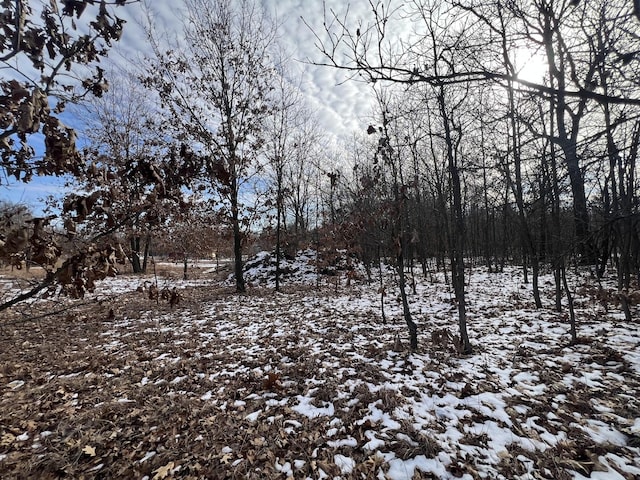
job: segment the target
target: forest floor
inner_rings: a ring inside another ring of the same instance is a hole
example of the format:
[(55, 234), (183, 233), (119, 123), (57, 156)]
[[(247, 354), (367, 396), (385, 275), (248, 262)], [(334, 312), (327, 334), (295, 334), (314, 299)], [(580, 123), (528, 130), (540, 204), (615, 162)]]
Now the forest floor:
[[(260, 283), (259, 265), (248, 275), (253, 279), (246, 295), (238, 295), (210, 269), (191, 270), (192, 280), (185, 281), (169, 267), (160, 273), (160, 287), (177, 288), (181, 301), (172, 307), (166, 300), (151, 300), (145, 287), (155, 278), (125, 275), (102, 282), (94, 293), (81, 300), (42, 299), (0, 314), (0, 478), (15, 478), (168, 478), (499, 479), (640, 479), (640, 336), (637, 307), (630, 325), (615, 305), (599, 302), (598, 286), (589, 277), (574, 278), (579, 343), (569, 345), (568, 312), (553, 312), (553, 287), (548, 277), (542, 278), (544, 309), (534, 309), (530, 285), (523, 284), (520, 270), (489, 273), (479, 267), (468, 277), (468, 324), (474, 353), (462, 357), (444, 332), (457, 333), (457, 311), (452, 292), (440, 275), (416, 279), (416, 292), (409, 295), (411, 310), (419, 329), (419, 351), (410, 353), (397, 292), (389, 278), (385, 300), (386, 324), (382, 321), (378, 285), (357, 280), (317, 286), (289, 278), (280, 294)], [(9, 296), (15, 284), (4, 275), (0, 296)]]

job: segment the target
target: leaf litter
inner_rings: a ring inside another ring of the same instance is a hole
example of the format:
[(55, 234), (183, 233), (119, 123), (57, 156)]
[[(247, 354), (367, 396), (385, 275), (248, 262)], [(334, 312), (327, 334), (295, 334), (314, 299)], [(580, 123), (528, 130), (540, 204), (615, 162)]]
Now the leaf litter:
[[(452, 292), (438, 275), (416, 279), (416, 293), (410, 296), (411, 308), (420, 329), (420, 351), (408, 352), (402, 311), (389, 282), (386, 304), (387, 324), (382, 324), (377, 286), (348, 281), (338, 272), (315, 288), (309, 269), (299, 268), (304, 276), (287, 278), (284, 294), (271, 291), (268, 269), (255, 267), (249, 272), (253, 288), (240, 296), (206, 270), (196, 281), (170, 280), (182, 299), (178, 305), (154, 301), (139, 291), (140, 277), (121, 277), (99, 284), (93, 299), (40, 321), (0, 323), (0, 470), (3, 478), (168, 478), (513, 479), (631, 479), (640, 477), (640, 335), (637, 324), (624, 324), (624, 313), (593, 301), (587, 293), (577, 298), (579, 344), (569, 346), (567, 316), (549, 309), (535, 310), (529, 285), (523, 285), (516, 270), (488, 274), (477, 269), (469, 279), (469, 328), (475, 353), (460, 357), (444, 333), (455, 334), (456, 310)], [(554, 303), (550, 284), (545, 303)]]

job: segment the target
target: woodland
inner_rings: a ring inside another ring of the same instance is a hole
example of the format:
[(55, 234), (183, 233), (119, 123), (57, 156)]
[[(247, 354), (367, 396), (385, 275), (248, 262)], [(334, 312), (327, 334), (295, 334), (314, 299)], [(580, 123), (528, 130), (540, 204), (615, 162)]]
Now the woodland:
[(636, 0), (368, 0), (367, 17), (322, 3), (322, 28), (304, 20), (315, 41), (315, 55), (305, 67), (337, 71), (370, 93), (373, 106), (361, 129), (338, 137), (325, 129), (305, 95), (295, 61), (282, 43), (279, 24), (262, 1), (184, 0), (174, 36), (161, 31), (151, 4), (144, 5), (145, 57), (127, 66), (108, 61), (127, 26), (121, 13), (141, 6), (138, 0), (0, 0), (0, 190), (11, 181), (32, 184), (42, 177), (62, 177), (67, 185), (64, 197), (50, 197), (43, 212), (0, 198), (0, 477), (5, 478), (372, 478), (631, 479), (640, 477), (640, 222), (637, 156), (640, 145), (640, 3)]

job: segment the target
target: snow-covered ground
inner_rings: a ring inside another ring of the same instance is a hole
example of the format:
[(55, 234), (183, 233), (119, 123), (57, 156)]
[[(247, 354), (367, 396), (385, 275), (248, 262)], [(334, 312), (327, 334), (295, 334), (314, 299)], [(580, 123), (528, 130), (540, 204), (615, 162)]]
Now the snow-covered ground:
[[(343, 270), (328, 288), (315, 289), (315, 269), (297, 265), (300, 277), (288, 276), (283, 294), (257, 287), (240, 296), (202, 276), (192, 282), (167, 281), (182, 291), (182, 302), (174, 308), (150, 301), (134, 290), (139, 281), (126, 277), (102, 282), (94, 295), (100, 300), (117, 294), (122, 299), (71, 319), (57, 319), (63, 326), (41, 325), (37, 334), (24, 325), (7, 328), (0, 359), (17, 365), (0, 373), (1, 408), (15, 411), (1, 416), (0, 467), (15, 477), (27, 451), (38, 474), (63, 464), (74, 475), (138, 478), (219, 478), (540, 479), (640, 479), (640, 332), (611, 304), (609, 310), (586, 295), (596, 287), (587, 287), (576, 297), (579, 344), (570, 347), (566, 312), (553, 313), (552, 285), (545, 285), (543, 310), (534, 310), (530, 286), (522, 283), (520, 272), (512, 268), (504, 273), (472, 272), (468, 287), (468, 323), (474, 354), (460, 357), (450, 343), (432, 343), (432, 331), (457, 333), (457, 310), (452, 293), (439, 274), (433, 282), (417, 277), (416, 294), (410, 293), (410, 308), (419, 328), (419, 351), (408, 352), (405, 326), (395, 288), (388, 277), (385, 307), (388, 323), (381, 322), (379, 285), (347, 281)], [(255, 280), (269, 276), (256, 265), (249, 276)], [(63, 329), (65, 333), (62, 343), (50, 336)]]

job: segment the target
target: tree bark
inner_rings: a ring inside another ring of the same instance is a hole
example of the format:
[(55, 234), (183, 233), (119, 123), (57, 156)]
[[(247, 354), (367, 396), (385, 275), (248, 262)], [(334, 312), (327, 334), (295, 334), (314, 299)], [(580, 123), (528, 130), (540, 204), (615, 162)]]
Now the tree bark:
[(402, 241), (400, 238), (399, 252), (397, 256), (397, 266), (399, 278), (399, 286), (403, 310), (403, 315), (408, 328), (410, 341), (410, 346), (412, 351), (417, 351), (418, 347), (417, 330), (417, 325), (413, 320), (411, 314), (406, 293), (406, 282), (404, 268), (404, 258)]
[(464, 223), (464, 214), (462, 204), (462, 198), (460, 172), (458, 167), (451, 129), (450, 119), (446, 108), (444, 87), (441, 87), (437, 95), (441, 117), (443, 121), (449, 174), (453, 196), (453, 230), (451, 246), (452, 281), (458, 306), (458, 321), (462, 354), (471, 354), (472, 350), (467, 330), (466, 309), (465, 284), (464, 243), (465, 228)]
[(131, 253), (131, 261), (133, 273), (142, 273), (142, 269), (140, 261), (140, 236), (134, 236), (130, 239)]
[(275, 291), (280, 292), (280, 279), (281, 273), (280, 269), (281, 257), (281, 227), (282, 203), (282, 173), (278, 171), (277, 178), (277, 198), (276, 213), (277, 217), (276, 224), (276, 252), (275, 250), (276, 258), (275, 285)]
[(570, 291), (568, 285), (566, 277), (566, 268), (564, 262), (563, 262), (560, 268), (564, 289), (567, 296), (569, 312), (570, 316), (570, 327), (571, 345), (575, 345), (577, 342), (577, 333), (575, 313), (573, 301), (573, 296)]
[(188, 256), (186, 251), (184, 252), (183, 253), (183, 280), (185, 280), (185, 282), (188, 278)]
[(149, 233), (146, 238), (144, 252), (142, 268), (142, 272), (146, 274), (148, 261), (151, 245), (151, 236)]
[(233, 249), (234, 253), (234, 268), (236, 283), (236, 291), (239, 293), (243, 293), (246, 291), (246, 287), (243, 272), (242, 245), (242, 232), (240, 227), (239, 214), (238, 197), (237, 188), (234, 181), (232, 187), (233, 191), (231, 200), (232, 220), (233, 237), (234, 245)]

